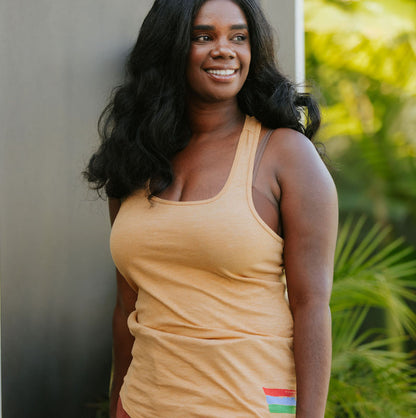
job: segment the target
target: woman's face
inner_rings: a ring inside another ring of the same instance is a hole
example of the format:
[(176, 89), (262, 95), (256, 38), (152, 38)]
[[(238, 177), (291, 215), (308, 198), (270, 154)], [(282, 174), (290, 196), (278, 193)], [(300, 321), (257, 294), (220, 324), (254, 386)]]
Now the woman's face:
[(201, 8), (193, 23), (191, 46), (188, 58), (186, 75), (189, 99), (196, 99), (208, 102), (224, 101), (236, 98), (246, 79), (249, 71), (251, 56), (250, 40), (246, 18), (242, 10), (232, 0), (208, 0)]

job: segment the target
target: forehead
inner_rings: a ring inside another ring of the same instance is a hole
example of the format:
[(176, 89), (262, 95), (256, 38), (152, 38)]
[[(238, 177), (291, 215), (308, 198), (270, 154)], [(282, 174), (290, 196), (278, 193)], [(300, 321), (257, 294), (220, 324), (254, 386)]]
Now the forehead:
[(203, 4), (196, 17), (193, 25), (211, 25), (216, 26), (217, 24), (226, 25), (247, 24), (246, 18), (244, 13), (238, 5), (231, 0), (208, 0)]

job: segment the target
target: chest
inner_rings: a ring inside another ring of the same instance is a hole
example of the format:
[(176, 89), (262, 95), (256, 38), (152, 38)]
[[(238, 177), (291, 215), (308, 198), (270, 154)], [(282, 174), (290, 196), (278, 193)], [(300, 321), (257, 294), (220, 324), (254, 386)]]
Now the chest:
[(126, 267), (136, 265), (148, 266), (154, 264), (170, 267), (180, 265), (185, 266), (191, 270), (202, 270), (216, 272), (220, 274), (230, 273), (242, 276), (257, 276), (263, 274), (276, 275), (282, 263), (282, 244), (272, 237), (259, 225), (258, 220), (254, 218), (249, 207), (242, 205), (237, 208), (234, 201), (220, 198), (201, 204), (183, 204), (187, 202), (164, 203), (156, 201), (151, 205), (144, 196), (140, 197), (135, 196), (124, 202), (114, 223), (111, 235), (111, 251), (117, 265)]
[(172, 161), (172, 165), (174, 176), (173, 183), (158, 196), (162, 198), (175, 201), (191, 201), (207, 199), (212, 197), (219, 193), (226, 182), (232, 168), (237, 149), (238, 141), (233, 137), (217, 140), (211, 140), (191, 142), (186, 148), (176, 155)]

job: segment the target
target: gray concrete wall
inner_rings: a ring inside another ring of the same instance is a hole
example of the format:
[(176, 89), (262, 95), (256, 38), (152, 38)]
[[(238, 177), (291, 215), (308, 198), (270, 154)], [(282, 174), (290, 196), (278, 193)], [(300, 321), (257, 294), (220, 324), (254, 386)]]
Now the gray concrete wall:
[(298, 83), (303, 83), (305, 79), (304, 34), (303, 0), (262, 0), (263, 6), (269, 21), (273, 24), (275, 31), (278, 60), (280, 69), (290, 78)]
[(2, 306), (2, 335), (3, 413), (6, 418), (40, 417), (44, 418), (94, 416), (86, 404), (95, 402), (107, 393), (111, 356), (111, 318), (114, 301), (115, 280), (108, 248), (109, 226), (106, 203), (96, 200), (93, 193), (89, 193), (79, 174), (97, 142), (96, 121), (112, 87), (119, 82), (123, 59), (136, 38), (139, 25), (151, 1), (121, 0), (20, 0), (0, 2), (0, 53), (1, 57), (0, 82), (1, 95), (0, 116), (1, 135), (0, 164), (0, 267)]
[[(114, 302), (115, 282), (108, 246), (109, 226), (106, 203), (95, 199), (94, 193), (89, 193), (79, 174), (97, 143), (96, 122), (112, 87), (120, 81), (124, 58), (135, 40), (139, 25), (152, 0), (70, 0), (5, 1), (0, 2), (0, 127), (0, 262), (2, 341), (2, 389), (3, 417), (8, 418), (56, 417), (69, 418), (95, 416), (93, 409), (86, 406), (106, 397), (111, 358), (111, 316)], [(281, 57), (286, 73), (295, 74), (294, 40), (292, 0), (265, 0), (267, 13), (279, 28)]]

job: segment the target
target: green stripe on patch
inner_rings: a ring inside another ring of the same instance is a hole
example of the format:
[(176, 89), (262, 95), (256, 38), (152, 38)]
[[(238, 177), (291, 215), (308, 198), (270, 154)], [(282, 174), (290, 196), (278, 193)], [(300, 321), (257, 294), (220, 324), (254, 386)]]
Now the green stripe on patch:
[(269, 412), (274, 413), (282, 413), (295, 414), (296, 412), (296, 406), (284, 405), (269, 404)]

